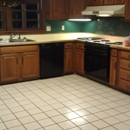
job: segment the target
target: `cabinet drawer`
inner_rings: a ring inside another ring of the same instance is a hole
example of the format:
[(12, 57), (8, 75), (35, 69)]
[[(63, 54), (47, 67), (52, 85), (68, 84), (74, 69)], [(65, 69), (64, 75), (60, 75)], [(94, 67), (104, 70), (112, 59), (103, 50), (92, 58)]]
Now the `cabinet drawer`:
[(130, 52), (125, 51), (121, 51), (121, 58), (122, 58), (130, 60)]
[(117, 57), (117, 50), (116, 49), (112, 49), (111, 52), (111, 56)]
[(80, 49), (84, 49), (84, 44), (80, 43), (77, 43), (76, 46), (76, 48)]
[(73, 43), (65, 43), (65, 48), (72, 48), (73, 47)]
[(0, 50), (0, 54), (14, 53), (18, 53), (22, 52), (20, 53), (25, 52), (29, 52), (38, 51), (38, 45), (32, 45), (28, 46), (15, 46), (5, 47), (1, 47)]
[(130, 81), (130, 71), (125, 70), (121, 69), (119, 71), (119, 78), (129, 81)]
[(128, 70), (130, 70), (130, 61), (123, 59), (121, 59), (120, 62), (120, 68)]
[(119, 79), (119, 81), (118, 85), (119, 89), (123, 90), (129, 93), (130, 93), (130, 82), (128, 82), (124, 80)]

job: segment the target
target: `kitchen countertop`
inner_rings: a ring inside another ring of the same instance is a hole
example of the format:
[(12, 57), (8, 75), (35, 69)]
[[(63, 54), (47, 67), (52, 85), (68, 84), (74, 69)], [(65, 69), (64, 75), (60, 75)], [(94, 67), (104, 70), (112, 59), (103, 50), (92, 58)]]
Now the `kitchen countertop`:
[[(124, 41), (124, 37), (113, 36), (100, 34), (86, 33), (57, 33), (55, 34), (43, 34), (37, 35), (39, 34), (33, 35), (21, 35), (22, 38), (25, 37), (28, 39), (34, 40), (35, 41), (23, 42), (10, 42), (0, 43), (0, 47), (7, 46), (17, 46), (26, 45), (41, 44), (48, 43), (63, 42), (72, 42), (76, 41), (83, 42), (84, 44), (85, 40), (80, 40), (76, 38), (81, 37), (100, 37), (102, 38), (111, 40), (113, 42), (122, 42)], [(122, 45), (110, 45), (111, 48), (120, 49), (126, 50), (130, 50), (130, 47), (125, 47)], [(9, 39), (9, 36), (1, 36), (1, 38), (5, 39)]]

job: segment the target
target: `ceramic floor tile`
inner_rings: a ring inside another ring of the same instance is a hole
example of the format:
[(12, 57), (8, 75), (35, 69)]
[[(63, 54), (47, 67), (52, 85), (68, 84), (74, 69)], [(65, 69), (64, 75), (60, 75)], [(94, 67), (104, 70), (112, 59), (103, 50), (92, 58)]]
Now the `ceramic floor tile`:
[(33, 104), (26, 104), (28, 105), (23, 105), (23, 108), (26, 110), (33, 109), (37, 107)]
[(12, 114), (10, 114), (8, 115), (1, 116), (2, 121), (9, 121), (17, 118)]
[(24, 127), (28, 130), (38, 130), (36, 129), (40, 128), (42, 127), (36, 122), (31, 122), (33, 123), (25, 124)]
[(22, 124), (17, 120), (12, 120), (10, 121), (4, 122), (8, 129), (9, 128), (16, 127), (16, 126), (20, 126)]
[(64, 130), (56, 124), (54, 125), (50, 125), (52, 126), (45, 127), (45, 130)]
[(101, 120), (98, 121), (92, 122), (93, 125), (99, 129), (104, 128), (110, 125), (105, 122)]
[(55, 124), (55, 122), (49, 118), (46, 119), (38, 121), (41, 125), (43, 127), (45, 127)]
[(87, 108), (86, 110), (91, 113), (96, 113), (101, 111), (101, 110), (95, 107), (90, 107), (92, 108)]
[(20, 106), (18, 107), (10, 108), (10, 110), (14, 113), (20, 112), (25, 110)]
[(5, 130), (6, 128), (7, 127), (3, 124), (5, 123), (0, 123), (0, 128), (1, 130)]
[(34, 119), (38, 121), (38, 120), (42, 120), (48, 118), (48, 116), (47, 115), (43, 113), (39, 113), (39, 114), (32, 115)]
[(79, 117), (79, 115), (73, 112), (68, 113), (64, 114), (65, 117), (69, 119), (73, 119)]
[(68, 129), (71, 130), (82, 130), (78, 127), (74, 127), (76, 128)]
[(74, 124), (78, 126), (79, 125), (87, 124), (88, 122), (84, 119), (80, 117), (78, 118), (70, 120), (74, 123)]
[(14, 113), (17, 118), (22, 118), (23, 117), (30, 116), (28, 115), (30, 114), (25, 111), (20, 111), (22, 112)]
[(23, 124), (25, 124), (30, 123), (36, 121), (30, 116), (26, 116), (28, 117), (19, 118), (19, 121)]
[(63, 122), (68, 120), (65, 116), (61, 115), (56, 116), (50, 118), (52, 119), (52, 120), (57, 123)]
[(88, 115), (91, 113), (86, 110), (82, 109), (80, 110), (75, 111), (75, 113), (79, 115), (79, 116), (83, 116)]
[(99, 120), (99, 118), (91, 114), (92, 115), (83, 116), (83, 118), (89, 122), (93, 122)]
[(109, 127), (107, 127), (100, 130), (118, 130), (111, 126)]
[(124, 123), (130, 126), (130, 120), (126, 121)]
[(9, 130), (26, 130), (25, 127), (21, 126), (17, 126), (17, 127), (10, 128)]
[(8, 109), (6, 105), (2, 104), (4, 105), (0, 105), (0, 111), (3, 110)]
[(33, 109), (26, 110), (28, 111), (28, 113), (32, 114), (30, 115), (37, 114), (43, 112), (38, 108), (35, 108)]
[(0, 116), (2, 116), (7, 115), (12, 113), (9, 109), (5, 109), (0, 111)]
[(112, 126), (118, 130), (130, 130), (130, 126), (127, 125), (123, 123), (118, 123), (120, 124), (116, 124)]
[(126, 121), (130, 119), (130, 117), (127, 116), (123, 114), (118, 115), (114, 116), (116, 118), (121, 121)]
[(106, 118), (102, 120), (108, 123), (108, 124), (113, 125), (121, 122), (119, 121), (121, 120), (117, 120), (117, 119), (113, 117), (108, 117), (110, 118)]
[(81, 76), (73, 74), (74, 75), (67, 75), (60, 77), (37, 80), (18, 83), (13, 84), (3, 85), (0, 88), (0, 130), (55, 130), (53, 129), (60, 130), (130, 130), (130, 99), (129, 95), (123, 93), (115, 90), (104, 85), (91, 80)]
[(85, 124), (78, 127), (82, 128), (80, 129), (83, 130), (98, 130), (96, 127), (90, 124)]
[(70, 121), (67, 121), (59, 123), (58, 124), (62, 129), (67, 130), (71, 128), (75, 128), (73, 127), (77, 126)]

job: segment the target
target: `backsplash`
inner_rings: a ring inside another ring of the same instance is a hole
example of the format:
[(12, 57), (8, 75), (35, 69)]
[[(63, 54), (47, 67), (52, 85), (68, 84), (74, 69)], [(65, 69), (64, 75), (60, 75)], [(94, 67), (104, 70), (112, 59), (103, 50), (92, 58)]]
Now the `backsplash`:
[[(47, 25), (51, 26), (51, 30), (52, 29), (50, 32), (46, 32), (46, 33), (50, 33), (65, 32), (87, 32), (99, 34), (105, 34), (117, 36), (126, 36), (130, 35), (130, 22), (128, 22), (124, 21), (124, 18), (100, 18), (99, 20), (88, 22), (78, 22), (66, 21), (68, 20), (64, 21), (58, 21), (60, 20), (51, 21), (46, 21), (46, 27)], [(65, 25), (65, 31), (61, 30), (61, 26), (64, 25)]]

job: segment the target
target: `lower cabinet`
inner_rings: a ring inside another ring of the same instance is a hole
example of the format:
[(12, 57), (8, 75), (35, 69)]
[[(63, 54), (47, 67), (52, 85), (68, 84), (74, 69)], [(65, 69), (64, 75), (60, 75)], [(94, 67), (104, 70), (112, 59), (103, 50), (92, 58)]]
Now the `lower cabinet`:
[(21, 76), (23, 80), (27, 80), (35, 78), (38, 78), (39, 76), (39, 56), (37, 52), (30, 52), (26, 53), (22, 53), (21, 57), (22, 59), (22, 68), (21, 66), (22, 70), (22, 74), (21, 75), (23, 76)]
[(79, 75), (84, 75), (85, 74), (84, 69), (84, 44), (82, 43), (76, 43), (76, 73), (81, 74)]
[(65, 43), (64, 48), (64, 74), (74, 73), (73, 72), (73, 43)]
[(34, 79), (38, 79), (39, 75), (39, 50), (37, 44), (35, 47), (35, 45), (33, 46), (24, 46), (6, 47), (2, 47), (1, 50), (0, 61), (1, 59), (1, 83), (8, 83), (22, 81)]
[(117, 50), (115, 49), (111, 49), (110, 58), (110, 72), (109, 79), (109, 83), (112, 87), (116, 87), (116, 80), (117, 66)]
[(19, 54), (15, 54), (15, 53), (13, 54), (2, 54), (0, 60), (1, 58), (1, 81), (2, 83), (11, 82), (15, 82), (20, 80), (20, 75), (19, 71), (20, 69), (20, 65)]

